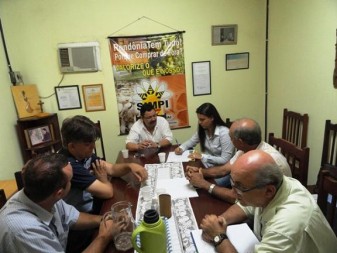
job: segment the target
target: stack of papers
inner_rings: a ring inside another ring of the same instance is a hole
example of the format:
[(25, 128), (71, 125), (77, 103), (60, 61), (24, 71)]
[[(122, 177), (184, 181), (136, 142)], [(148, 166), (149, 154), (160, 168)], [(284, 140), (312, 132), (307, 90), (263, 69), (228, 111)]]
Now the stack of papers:
[(175, 152), (170, 152), (169, 154), (166, 162), (168, 163), (171, 162), (186, 162), (190, 161), (190, 157), (189, 159), (188, 156), (191, 152), (191, 150), (187, 150), (183, 152), (184, 153), (180, 155), (176, 155)]

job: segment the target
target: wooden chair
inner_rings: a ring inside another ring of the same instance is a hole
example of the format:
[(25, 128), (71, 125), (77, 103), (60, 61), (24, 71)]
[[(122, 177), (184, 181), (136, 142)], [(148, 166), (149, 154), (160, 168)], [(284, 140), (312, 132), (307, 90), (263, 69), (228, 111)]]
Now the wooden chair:
[(322, 169), (319, 174), (318, 197), (317, 202), (324, 215), (326, 216), (327, 220), (337, 236), (337, 213), (336, 209), (337, 199), (337, 167), (329, 165), (324, 165)]
[(337, 166), (337, 124), (335, 124), (331, 123), (331, 120), (326, 120), (325, 124), (325, 128), (323, 138), (323, 144), (322, 153), (321, 164), (319, 172), (317, 178), (316, 184), (311, 192), (318, 193), (319, 181), (320, 172), (324, 167), (329, 166)]
[[(100, 121), (98, 120), (95, 124), (95, 126), (99, 129), (100, 135), (100, 139), (96, 142), (99, 142), (100, 146), (100, 149), (97, 149), (97, 147), (95, 147), (94, 151), (96, 155), (100, 157), (104, 160), (106, 159), (104, 146), (103, 137)], [(100, 153), (101, 155), (97, 154)], [(100, 152), (97, 151), (100, 150)]]
[(7, 201), (6, 194), (5, 196), (5, 191), (2, 189), (0, 189), (0, 209), (4, 206)]
[(336, 143), (337, 137), (337, 124), (335, 124), (331, 123), (331, 120), (326, 120), (324, 133), (323, 142), (322, 156), (321, 163), (321, 167), (327, 164), (337, 166), (337, 141)]
[(24, 186), (22, 178), (22, 174), (21, 169), (20, 171), (16, 171), (14, 174), (18, 190), (19, 192)]
[(283, 114), (283, 115), (282, 138), (288, 141), (293, 143), (297, 146), (301, 148), (303, 148), (307, 146), (308, 123), (309, 118), (307, 114), (303, 114), (303, 115), (299, 113), (291, 111), (288, 111), (285, 107)]
[(231, 118), (226, 118), (225, 123), (226, 127), (229, 128), (230, 128), (233, 122), (229, 119)]
[(275, 147), (278, 151), (284, 155), (287, 160), (292, 172), (292, 176), (298, 180), (307, 188), (308, 167), (309, 161), (309, 156), (310, 150), (308, 147), (302, 148), (297, 147), (296, 145), (288, 141), (281, 138), (276, 138), (273, 133), (269, 133), (269, 144)]

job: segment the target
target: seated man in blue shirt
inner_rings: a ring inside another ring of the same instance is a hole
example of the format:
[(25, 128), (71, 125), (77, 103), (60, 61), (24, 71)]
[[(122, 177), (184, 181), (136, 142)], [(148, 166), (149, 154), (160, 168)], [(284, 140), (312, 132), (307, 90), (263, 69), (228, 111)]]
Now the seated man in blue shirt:
[[(131, 172), (139, 182), (147, 180), (147, 171), (140, 165), (135, 163), (113, 164), (102, 160), (93, 153), (95, 146), (95, 142), (100, 136), (99, 130), (91, 120), (84, 116), (78, 115), (64, 120), (61, 129), (63, 144), (63, 149), (58, 152), (67, 157), (73, 169), (73, 175), (71, 188), (69, 193), (64, 199), (67, 203), (72, 205), (80, 211), (94, 213), (98, 213), (100, 209), (100, 205), (98, 199), (106, 199), (113, 197), (113, 186), (107, 176), (119, 177), (123, 176)], [(97, 205), (94, 205), (94, 198)]]
[(24, 184), (24, 188), (8, 200), (6, 204), (0, 211), (0, 252), (12, 253), (23, 252), (65, 252), (67, 243), (69, 230), (78, 230), (91, 229), (99, 227), (98, 235), (83, 252), (103, 252), (107, 245), (122, 228), (122, 224), (113, 223), (112, 220), (106, 221), (104, 225), (101, 221), (103, 216), (81, 213), (72, 206), (65, 203), (62, 198), (67, 195), (70, 189), (72, 174), (72, 168), (65, 156), (58, 154), (53, 154), (34, 158), (27, 163), (23, 169), (22, 174)]

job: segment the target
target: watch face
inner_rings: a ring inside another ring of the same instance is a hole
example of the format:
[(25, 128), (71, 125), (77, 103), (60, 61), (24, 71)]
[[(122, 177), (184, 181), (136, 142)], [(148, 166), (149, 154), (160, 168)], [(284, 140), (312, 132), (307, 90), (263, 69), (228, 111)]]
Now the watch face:
[(218, 235), (214, 237), (214, 242), (217, 243), (220, 241), (220, 236)]

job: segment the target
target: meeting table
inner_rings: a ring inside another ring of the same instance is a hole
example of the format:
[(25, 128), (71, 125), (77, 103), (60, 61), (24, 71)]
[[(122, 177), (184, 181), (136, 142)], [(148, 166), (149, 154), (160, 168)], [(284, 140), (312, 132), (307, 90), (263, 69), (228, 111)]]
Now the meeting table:
[[(114, 192), (114, 196), (111, 198), (104, 201), (101, 210), (101, 215), (111, 210), (111, 206), (115, 203), (124, 200), (129, 201), (132, 205), (132, 213), (134, 217), (136, 213), (139, 189), (140, 189), (140, 184), (136, 182), (135, 177), (131, 173), (121, 178), (111, 178), (111, 183), (113, 184)], [(189, 198), (194, 214), (195, 218), (199, 226), (202, 220), (206, 214), (212, 214), (219, 215), (232, 205), (211, 195), (206, 191), (200, 189), (196, 189), (199, 196), (194, 198)], [(159, 150), (155, 148), (151, 148), (144, 150), (141, 152), (129, 152), (128, 158), (123, 158), (121, 151), (119, 153), (115, 163), (137, 163), (144, 166), (147, 164), (152, 164), (159, 163), (158, 152), (165, 152), (167, 159), (169, 152), (173, 152), (177, 145), (173, 145), (168, 147), (162, 148)], [(104, 252), (111, 253), (126, 252), (124, 251), (118, 251), (114, 246), (112, 241)], [(187, 165), (196, 166), (200, 167), (203, 164), (199, 161), (191, 161), (182, 163), (185, 170)], [(130, 249), (127, 253), (134, 252), (134, 249)]]

